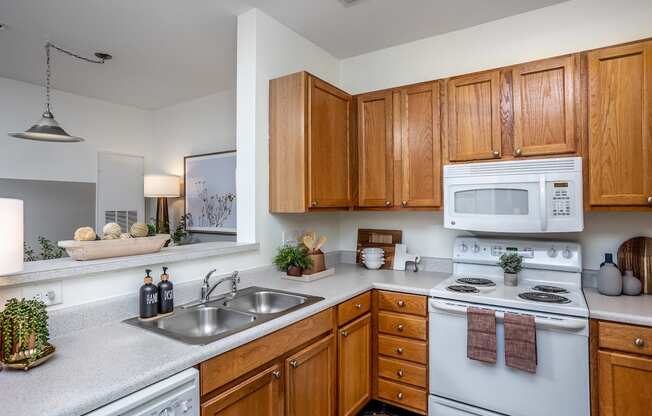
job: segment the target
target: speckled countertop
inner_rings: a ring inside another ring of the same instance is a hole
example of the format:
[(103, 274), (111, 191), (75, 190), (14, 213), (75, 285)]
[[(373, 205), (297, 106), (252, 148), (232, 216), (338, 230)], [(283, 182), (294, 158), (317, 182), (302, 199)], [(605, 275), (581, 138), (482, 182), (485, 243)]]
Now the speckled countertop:
[(595, 288), (584, 288), (584, 293), (589, 308), (590, 318), (595, 319), (606, 320), (639, 325), (652, 326), (652, 295), (628, 296), (624, 295), (620, 296), (608, 296), (600, 294)]
[(241, 289), (253, 285), (325, 297), (325, 300), (239, 333), (204, 346), (192, 346), (119, 322), (113, 322), (72, 333), (52, 340), (57, 349), (56, 355), (48, 362), (27, 372), (0, 371), (0, 413), (4, 416), (25, 416), (30, 415), (67, 416), (82, 415), (201, 362), (282, 328), (372, 288), (376, 288), (428, 295), (430, 289), (450, 275), (445, 273), (424, 272), (372, 271), (351, 265), (336, 265), (336, 275), (314, 282), (306, 283), (282, 279), (278, 273), (267, 271), (242, 273)]

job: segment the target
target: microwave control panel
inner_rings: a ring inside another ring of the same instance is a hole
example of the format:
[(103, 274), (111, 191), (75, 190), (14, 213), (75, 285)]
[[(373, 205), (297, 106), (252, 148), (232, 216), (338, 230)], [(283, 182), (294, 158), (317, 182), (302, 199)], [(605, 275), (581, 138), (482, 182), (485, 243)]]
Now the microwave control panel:
[(549, 184), (549, 194), (552, 199), (552, 217), (564, 217), (572, 215), (572, 190), (568, 182), (553, 182)]

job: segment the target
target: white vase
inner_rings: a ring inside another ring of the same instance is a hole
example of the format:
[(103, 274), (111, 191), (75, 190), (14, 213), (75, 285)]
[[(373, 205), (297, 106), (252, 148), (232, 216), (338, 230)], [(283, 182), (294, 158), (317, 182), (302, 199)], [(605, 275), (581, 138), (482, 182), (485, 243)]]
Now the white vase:
[(642, 283), (638, 278), (633, 275), (633, 271), (627, 269), (623, 277), (623, 294), (631, 296), (636, 296), (640, 294), (642, 290)]
[(505, 272), (504, 275), (504, 285), (514, 287), (518, 285), (518, 273), (509, 273)]

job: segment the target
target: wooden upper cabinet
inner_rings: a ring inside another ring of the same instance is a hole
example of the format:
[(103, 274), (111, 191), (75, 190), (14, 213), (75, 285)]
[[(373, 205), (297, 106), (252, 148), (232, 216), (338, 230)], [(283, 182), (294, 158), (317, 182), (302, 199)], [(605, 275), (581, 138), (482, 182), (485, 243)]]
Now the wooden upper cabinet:
[(372, 335), (371, 315), (368, 313), (338, 330), (338, 361), (339, 377), (338, 382), (339, 392), (338, 399), (340, 416), (355, 416), (371, 398), (371, 371), (372, 359), (371, 355)]
[(652, 359), (632, 355), (600, 350), (597, 354), (599, 383), (598, 387), (599, 411), (599, 416), (646, 416), (650, 414), (650, 405), (652, 401)]
[(652, 204), (652, 41), (633, 44), (588, 52), (589, 134), (588, 140), (589, 164), (589, 201), (592, 206), (639, 206)]
[(336, 362), (336, 344), (334, 334), (312, 344), (290, 357), (286, 359), (285, 369), (286, 373), (286, 416), (302, 416), (306, 415), (321, 416), (334, 416), (336, 412), (335, 404), (336, 398), (336, 379), (337, 375)]
[(447, 111), (448, 115), (447, 138), (446, 142), (448, 161), (455, 162), (481, 160), (499, 158), (501, 153), (500, 85), (500, 74), (498, 70), (486, 72), (453, 78), (447, 81)]
[(274, 365), (231, 388), (206, 402), (201, 404), (201, 416), (234, 416), (249, 415), (272, 416), (282, 416), (284, 412), (284, 404), (282, 374), (282, 368), (278, 365)]
[(518, 65), (512, 69), (513, 96), (514, 146), (513, 153), (514, 157), (575, 153), (577, 148), (576, 111), (576, 97), (578, 65), (577, 55), (571, 55)]
[(406, 87), (400, 90), (400, 97), (401, 171), (401, 206), (405, 208), (414, 207), (439, 207), (441, 203), (441, 140), (440, 117), (440, 82), (435, 82)]
[(305, 72), (301, 72), (270, 81), (269, 130), (269, 163), (270, 213), (301, 213), (323, 208), (348, 208), (352, 206), (351, 166), (352, 160), (351, 117), (352, 97), (331, 85)]
[(393, 157), (392, 104), (392, 92), (384, 92), (364, 94), (357, 97), (358, 135), (358, 206), (363, 207), (388, 207), (393, 205), (394, 182)]

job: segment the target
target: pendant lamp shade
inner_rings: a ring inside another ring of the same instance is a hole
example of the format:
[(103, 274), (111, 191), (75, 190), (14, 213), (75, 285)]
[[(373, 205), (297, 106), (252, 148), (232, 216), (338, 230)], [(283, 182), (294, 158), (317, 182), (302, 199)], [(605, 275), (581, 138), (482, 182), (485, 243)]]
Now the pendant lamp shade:
[(0, 198), (0, 230), (3, 230), (0, 234), (0, 276), (18, 272), (23, 269), (24, 224), (23, 217), (23, 200)]
[(69, 135), (64, 129), (59, 126), (52, 113), (46, 110), (43, 114), (41, 119), (34, 124), (31, 128), (24, 132), (15, 132), (9, 133), (9, 136), (21, 139), (46, 142), (70, 143), (81, 142), (85, 140), (82, 138)]

